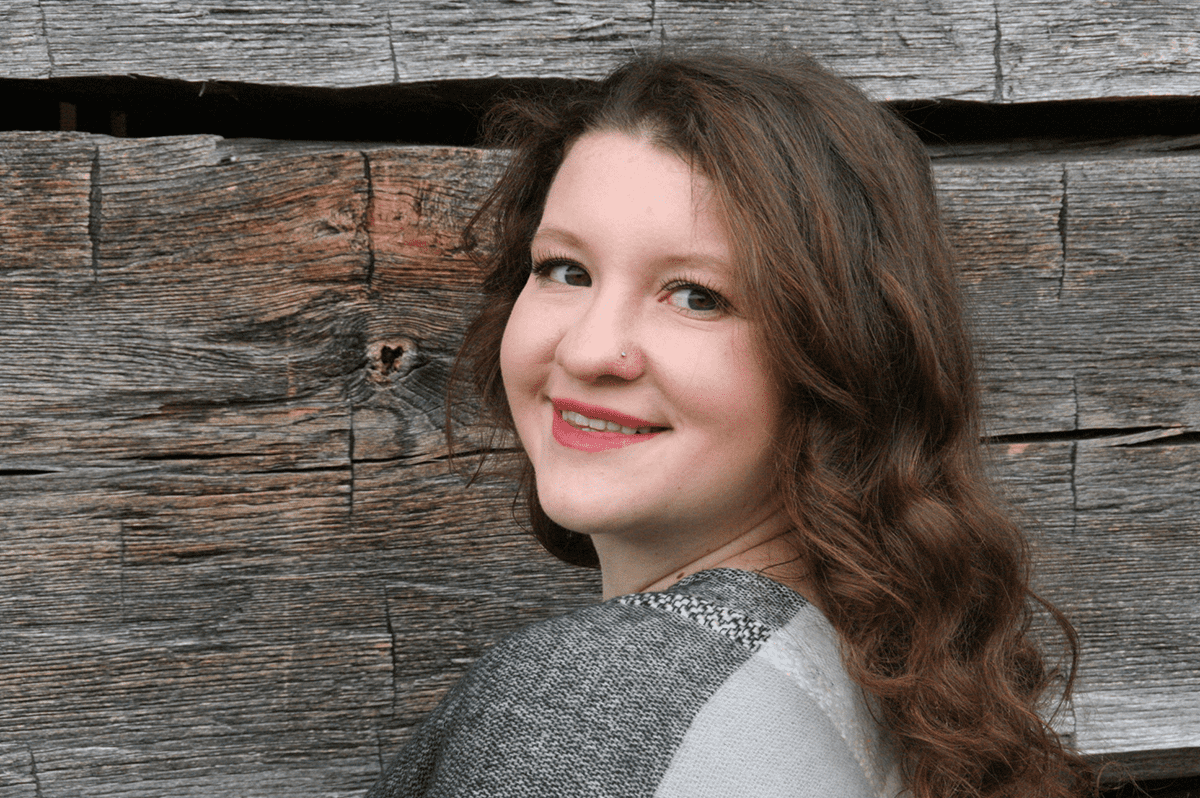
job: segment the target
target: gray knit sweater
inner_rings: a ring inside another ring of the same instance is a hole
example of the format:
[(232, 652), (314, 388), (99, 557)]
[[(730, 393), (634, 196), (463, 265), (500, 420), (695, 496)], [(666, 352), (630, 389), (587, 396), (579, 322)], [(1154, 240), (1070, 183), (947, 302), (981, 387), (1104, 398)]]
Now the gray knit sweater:
[(893, 798), (902, 788), (889, 737), (874, 721), (862, 696), (841, 667), (834, 630), (817, 610), (797, 594), (760, 574), (719, 568), (697, 574), (662, 592), (628, 595), (529, 627), (499, 643), (477, 662), (422, 725), (367, 798), (451, 797), (528, 798), (532, 796), (700, 798), (818, 796), (822, 798)]

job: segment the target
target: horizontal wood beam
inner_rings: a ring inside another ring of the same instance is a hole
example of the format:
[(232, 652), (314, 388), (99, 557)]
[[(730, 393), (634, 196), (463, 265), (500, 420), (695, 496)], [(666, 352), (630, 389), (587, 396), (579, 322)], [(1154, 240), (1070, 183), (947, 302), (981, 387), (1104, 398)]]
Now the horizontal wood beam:
[(1076, 0), (1049, 5), (1035, 0), (977, 0), (945, 6), (912, 0), (882, 4), (865, 0), (808, 3), (671, 0), (540, 0), (518, 3), (431, 4), (412, 0), (360, 0), (332, 5), (315, 2), (116, 0), (82, 3), (65, 0), (11, 0), (0, 13), (0, 78), (39, 78), (96, 75), (142, 75), (193, 81), (223, 81), (336, 88), (472, 78), (598, 77), (632, 54), (671, 44), (796, 48), (810, 52), (880, 99), (950, 98), (1000, 102), (1195, 94), (1200, 76), (1200, 22), (1188, 0), (1112, 5)]

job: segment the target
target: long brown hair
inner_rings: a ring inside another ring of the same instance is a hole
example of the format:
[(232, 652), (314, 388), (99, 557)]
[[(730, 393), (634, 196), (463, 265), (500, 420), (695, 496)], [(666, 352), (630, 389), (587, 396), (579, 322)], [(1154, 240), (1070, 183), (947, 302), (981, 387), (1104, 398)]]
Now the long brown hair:
[[(981, 458), (979, 396), (974, 361), (926, 154), (915, 136), (888, 111), (806, 57), (764, 62), (728, 54), (643, 57), (563, 97), (508, 104), (494, 119), (499, 143), (514, 150), (508, 169), (471, 225), (492, 224), (483, 310), (469, 328), (456, 368), (479, 394), (493, 424), (513, 429), (500, 378), (499, 351), (504, 325), (530, 271), (529, 250), (547, 192), (569, 144), (588, 130), (612, 130), (645, 135), (708, 177), (723, 205), (760, 350), (785, 397), (786, 416), (777, 447), (777, 487), (794, 529), (797, 562), (840, 637), (847, 671), (869, 695), (902, 749), (906, 783), (917, 798), (960, 796), (1067, 796), (1094, 791), (1085, 761), (1064, 748), (1040, 714), (1056, 683), (1068, 697), (1075, 667), (1076, 637), (1068, 620), (1030, 591), (1025, 539), (992, 496)], [(524, 493), (534, 534), (554, 555), (574, 564), (597, 565), (589, 539), (558, 526), (540, 509), (528, 460), (524, 460)], [(1035, 611), (1045, 611), (1062, 631), (1066, 646), (1065, 674), (1049, 664), (1030, 633)]]

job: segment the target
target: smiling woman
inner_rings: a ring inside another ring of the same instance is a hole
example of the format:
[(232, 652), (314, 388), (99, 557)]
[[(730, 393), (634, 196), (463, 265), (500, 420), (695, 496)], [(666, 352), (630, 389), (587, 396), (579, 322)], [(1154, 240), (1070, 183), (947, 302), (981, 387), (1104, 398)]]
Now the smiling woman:
[(1095, 792), (1083, 760), (1063, 748), (1042, 712), (1057, 677), (1029, 632), (1033, 611), (1043, 609), (1065, 634), (1073, 673), (1074, 633), (1065, 618), (1030, 592), (1024, 539), (991, 497), (979, 457), (978, 387), (926, 156), (910, 131), (848, 84), (806, 59), (771, 62), (705, 55), (642, 58), (597, 84), (555, 101), (511, 106), (495, 120), (514, 159), (475, 220), (494, 224), (487, 303), (469, 331), (458, 361), (496, 426), (518, 433), (532, 530), (549, 551), (571, 563), (601, 567), (605, 602), (527, 629), (495, 646), (439, 706), (372, 791), (371, 796), (896, 796), (1068, 796)]
[(512, 310), (501, 347), (501, 366), (508, 402), (522, 445), (532, 463), (541, 507), (559, 525), (590, 536), (601, 563), (605, 598), (664, 585), (712, 565), (734, 565), (730, 558), (779, 538), (788, 525), (772, 486), (772, 444), (779, 430), (780, 398), (762, 359), (756, 356), (748, 317), (739, 313), (730, 240), (720, 208), (707, 180), (645, 137), (595, 131), (573, 142), (550, 188), (532, 247), (533, 269)]

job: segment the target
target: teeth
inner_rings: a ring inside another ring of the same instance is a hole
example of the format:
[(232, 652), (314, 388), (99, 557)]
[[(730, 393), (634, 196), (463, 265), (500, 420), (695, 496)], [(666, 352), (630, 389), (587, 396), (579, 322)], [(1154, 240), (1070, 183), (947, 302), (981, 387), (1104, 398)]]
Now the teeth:
[(595, 419), (590, 419), (574, 411), (562, 410), (563, 419), (575, 426), (581, 428), (591, 429), (597, 431), (617, 432), (628, 435), (639, 434), (647, 434), (651, 431), (651, 427), (631, 428), (611, 422)]

